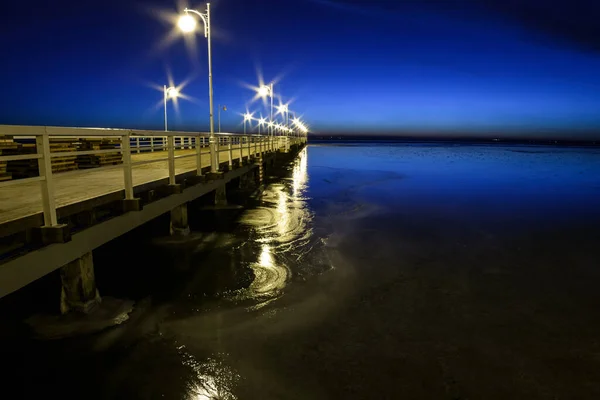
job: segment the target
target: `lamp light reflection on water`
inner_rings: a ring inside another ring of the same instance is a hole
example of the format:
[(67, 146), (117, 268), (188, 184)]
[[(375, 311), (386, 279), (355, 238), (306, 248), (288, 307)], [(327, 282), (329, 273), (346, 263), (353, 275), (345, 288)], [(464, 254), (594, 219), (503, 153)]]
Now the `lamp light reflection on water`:
[(285, 288), (288, 276), (288, 271), (286, 267), (277, 264), (273, 255), (271, 245), (264, 243), (262, 246), (260, 255), (257, 264), (253, 267), (255, 275), (255, 279), (250, 286), (250, 290), (259, 295), (277, 296), (281, 290)]
[(307, 170), (307, 153), (305, 148), (299, 153), (299, 162), (294, 166), (292, 179), (293, 181), (293, 196), (296, 201), (300, 192), (302, 190), (305, 188), (308, 177)]
[(270, 250), (270, 246), (267, 244), (262, 245), (262, 250), (259, 259), (259, 263), (261, 266), (269, 268), (274, 266), (273, 259), (273, 257)]
[(190, 400), (235, 400), (238, 398), (231, 392), (237, 384), (240, 378), (239, 374), (228, 365), (224, 361), (220, 355), (215, 358), (208, 358), (201, 362), (196, 359), (193, 355), (184, 350), (180, 353), (183, 359), (183, 364), (188, 367), (193, 371), (186, 397)]
[(287, 200), (287, 195), (284, 191), (280, 191), (278, 200), (277, 211), (278, 215), (277, 222), (278, 233), (282, 236), (287, 234), (290, 230), (290, 211), (288, 208)]
[(265, 306), (281, 296), (292, 276), (292, 265), (287, 265), (290, 261), (295, 262), (301, 259), (310, 248), (306, 246), (312, 236), (312, 230), (308, 225), (311, 219), (311, 212), (302, 196), (306, 189), (308, 178), (306, 149), (299, 153), (299, 159), (294, 166), (289, 180), (268, 185), (263, 194), (263, 205), (247, 211), (242, 218), (242, 222), (251, 227), (257, 234), (253, 241), (259, 246), (254, 260), (250, 261), (249, 266), (253, 271), (254, 277), (248, 288), (236, 293), (236, 300), (252, 299), (258, 302), (249, 308), (255, 310)]

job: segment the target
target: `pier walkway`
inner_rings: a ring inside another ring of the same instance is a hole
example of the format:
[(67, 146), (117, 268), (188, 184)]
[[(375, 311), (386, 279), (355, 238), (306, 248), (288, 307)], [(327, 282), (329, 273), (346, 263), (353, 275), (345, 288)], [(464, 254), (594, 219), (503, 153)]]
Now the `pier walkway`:
[[(0, 182), (0, 244), (4, 252), (0, 261), (0, 298), (54, 270), (92, 257), (85, 256), (99, 246), (167, 212), (172, 212), (172, 231), (185, 232), (187, 228), (187, 202), (216, 191), (226, 201), (225, 185), (235, 179), (241, 183), (262, 180), (263, 169), (276, 158), (291, 158), (307, 141), (302, 134), (263, 135), (223, 133), (211, 136), (205, 132), (175, 132), (114, 129), (19, 126), (0, 126), (0, 139), (12, 149), (8, 154), (0, 152), (0, 162), (9, 173), (11, 163), (36, 167), (33, 174)], [(89, 169), (89, 157), (111, 161)], [(16, 256), (7, 251), (16, 241), (21, 247)], [(87, 163), (78, 170), (74, 160), (85, 159)], [(65, 164), (74, 170), (62, 173)], [(110, 210), (108, 218), (99, 214)], [(84, 220), (83, 228), (74, 222)], [(92, 142), (94, 146), (80, 146)]]

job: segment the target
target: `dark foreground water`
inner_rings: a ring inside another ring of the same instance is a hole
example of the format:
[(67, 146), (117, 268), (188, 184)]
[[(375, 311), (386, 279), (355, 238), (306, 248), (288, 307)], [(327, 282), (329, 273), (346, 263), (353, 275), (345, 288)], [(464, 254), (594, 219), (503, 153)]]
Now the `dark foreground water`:
[[(242, 213), (238, 223), (207, 233), (208, 214), (199, 212), (193, 217), (194, 234), (184, 241), (169, 239), (164, 233), (168, 220), (163, 218), (94, 252), (100, 294), (135, 299), (138, 307), (127, 324), (90, 337), (49, 342), (13, 338), (2, 342), (2, 398), (150, 399), (599, 399), (600, 391), (600, 151), (570, 148), (397, 145), (395, 146), (310, 146), (284, 178), (265, 187), (262, 201)], [(38, 294), (49, 308), (58, 307), (58, 297)], [(52, 276), (38, 286), (51, 287)]]

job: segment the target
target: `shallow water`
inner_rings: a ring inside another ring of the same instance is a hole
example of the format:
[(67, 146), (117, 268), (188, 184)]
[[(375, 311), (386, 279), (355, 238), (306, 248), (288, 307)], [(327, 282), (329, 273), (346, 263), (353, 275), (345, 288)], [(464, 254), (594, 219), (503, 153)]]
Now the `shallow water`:
[(175, 242), (156, 229), (161, 221), (94, 252), (101, 294), (133, 298), (139, 302), (129, 323), (91, 337), (53, 342), (22, 341), (5, 357), (14, 368), (7, 376), (5, 390), (16, 389), (26, 397), (59, 395), (63, 398), (179, 399), (273, 399), (388, 398), (499, 399), (600, 398), (600, 326), (599, 310), (600, 208), (600, 150), (530, 147), (394, 145), (309, 146), (284, 178), (271, 181), (264, 189), (261, 202), (243, 212), (232, 228), (211, 233), (202, 223), (204, 214), (198, 212), (192, 237)]

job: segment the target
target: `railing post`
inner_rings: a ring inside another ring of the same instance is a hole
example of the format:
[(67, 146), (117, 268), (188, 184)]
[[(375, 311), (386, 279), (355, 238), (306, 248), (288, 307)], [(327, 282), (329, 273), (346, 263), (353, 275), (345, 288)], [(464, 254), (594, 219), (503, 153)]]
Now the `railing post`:
[(251, 150), (250, 148), (251, 144), (251, 140), (252, 136), (248, 136), (246, 139), (247, 148), (248, 152), (248, 162), (250, 162)]
[(41, 190), (43, 207), (44, 225), (49, 227), (58, 225), (54, 193), (53, 176), (52, 172), (49, 137), (46, 131), (44, 134), (36, 136), (36, 141), (37, 153), (42, 157), (38, 159), (39, 174), (44, 178), (41, 182)]
[(233, 149), (232, 142), (233, 138), (231, 135), (228, 139), (228, 143), (229, 163), (229, 170), (232, 170), (233, 168)]
[(243, 164), (243, 152), (242, 148), (243, 144), (243, 137), (239, 137), (237, 138), (239, 145), (239, 166), (241, 167)]
[(137, 135), (135, 139), (136, 143), (136, 153), (140, 153), (140, 137), (138, 136)]
[(151, 152), (154, 152), (155, 148), (155, 141), (154, 136), (151, 136), (150, 141), (151, 148)]
[(174, 136), (168, 136), (167, 140), (168, 144), (167, 143), (168, 153), (168, 158), (169, 180), (169, 185), (175, 185), (175, 160), (174, 156), (175, 148), (175, 140)]
[(195, 138), (196, 158), (197, 176), (202, 176), (202, 159), (201, 154), (202, 150), (201, 141), (200, 142), (201, 137), (200, 136), (196, 136)]
[(130, 135), (128, 134), (122, 136), (122, 146), (121, 146), (123, 161), (124, 180), (125, 194), (125, 199), (129, 200), (133, 199), (133, 184), (132, 173), (131, 156)]
[(218, 172), (219, 168), (218, 149), (217, 150), (218, 144), (218, 142), (216, 137), (212, 136), (209, 139), (209, 147), (211, 163), (211, 172), (215, 172), (214, 173)]

